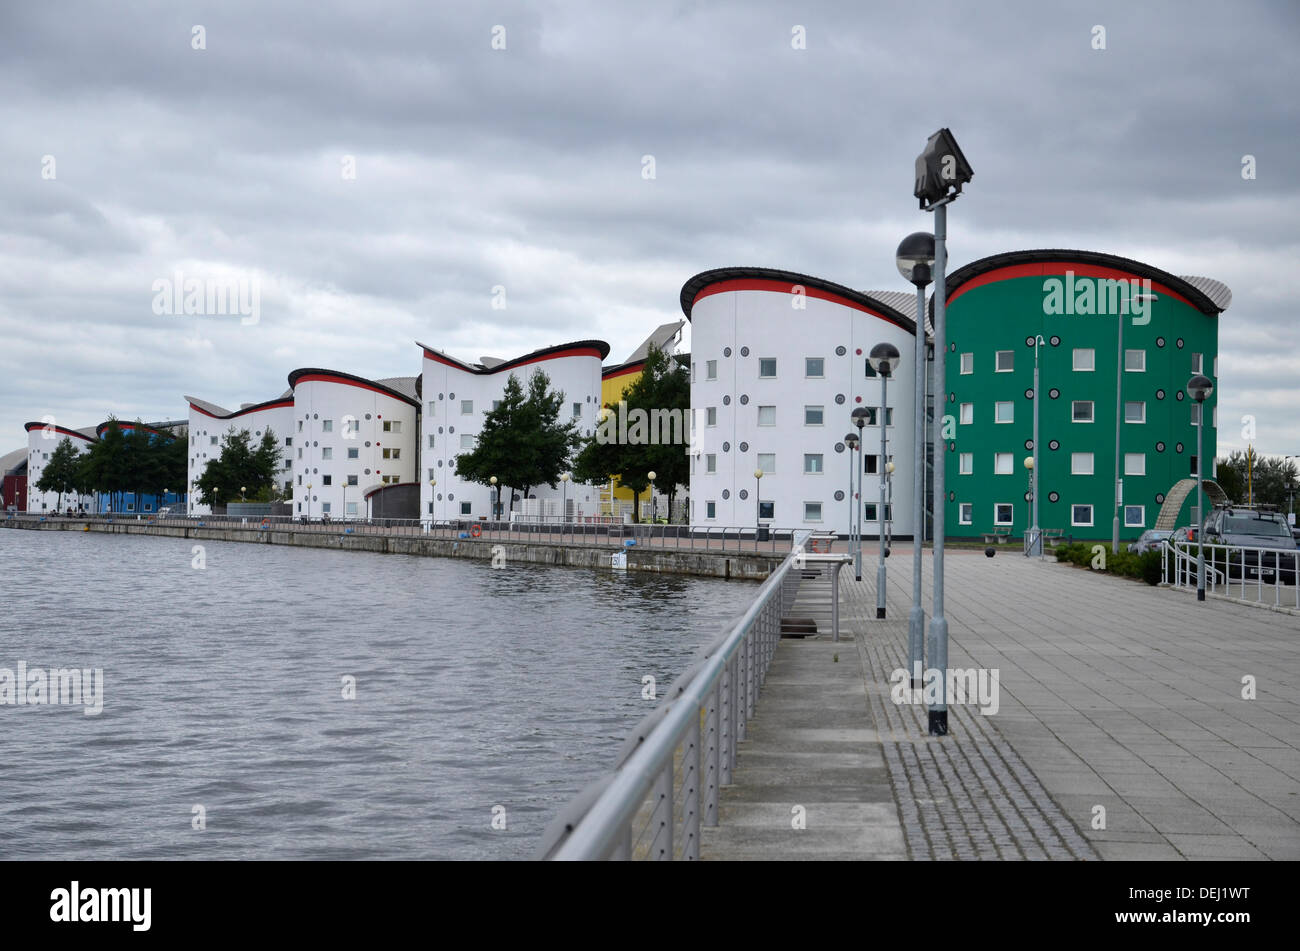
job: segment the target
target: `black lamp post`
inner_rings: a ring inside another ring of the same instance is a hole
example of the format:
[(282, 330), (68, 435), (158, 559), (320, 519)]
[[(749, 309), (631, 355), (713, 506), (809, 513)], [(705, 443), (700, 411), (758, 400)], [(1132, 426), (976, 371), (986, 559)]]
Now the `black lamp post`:
[(851, 431), (842, 438), (846, 447), (849, 460), (849, 475), (848, 498), (850, 509), (850, 518), (848, 527), (847, 538), (848, 551), (851, 555), (854, 550), (854, 539), (855, 511), (857, 503), (854, 488), (854, 473), (856, 465), (854, 459), (854, 454), (860, 443), (860, 438), (856, 432)]
[(880, 411), (878, 421), (881, 433), (881, 453), (877, 472), (879, 481), (878, 525), (879, 535), (879, 555), (877, 573), (877, 600), (876, 613), (877, 619), (886, 618), (886, 574), (885, 559), (887, 555), (885, 544), (886, 506), (887, 426), (888, 417), (887, 390), (888, 381), (900, 361), (900, 352), (896, 346), (888, 342), (882, 342), (873, 347), (869, 355), (869, 361), (881, 379), (882, 390)]
[[(854, 517), (856, 521), (855, 542), (855, 580), (862, 581), (861, 562), (863, 501), (862, 497), (863, 462), (857, 466), (857, 477), (858, 491), (854, 494), (855, 506)], [(858, 445), (862, 447), (865, 460), (865, 444), (862, 437), (862, 431), (869, 416), (869, 411), (863, 407), (857, 407), (850, 414), (851, 421), (858, 431)]]
[(1205, 576), (1203, 550), (1203, 519), (1202, 515), (1203, 495), (1203, 479), (1202, 436), (1204, 409), (1204, 401), (1213, 393), (1214, 383), (1207, 377), (1198, 373), (1190, 379), (1187, 388), (1188, 395), (1198, 404), (1197, 423), (1197, 501), (1196, 534), (1198, 548), (1197, 565), (1197, 601), (1205, 601)]

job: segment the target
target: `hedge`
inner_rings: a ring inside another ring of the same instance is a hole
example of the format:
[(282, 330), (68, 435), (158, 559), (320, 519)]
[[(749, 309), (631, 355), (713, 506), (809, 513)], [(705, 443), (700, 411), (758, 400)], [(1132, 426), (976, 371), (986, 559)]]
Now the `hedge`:
[[(1159, 550), (1138, 554), (1123, 550), (1118, 553), (1111, 553), (1108, 545), (1104, 547), (1105, 568), (1097, 569), (1119, 576), (1140, 579), (1151, 585), (1158, 585), (1162, 578), (1162, 557)], [(1093, 547), (1101, 543), (1078, 542), (1059, 546), (1055, 549), (1058, 562), (1067, 562), (1092, 569), (1093, 557)]]

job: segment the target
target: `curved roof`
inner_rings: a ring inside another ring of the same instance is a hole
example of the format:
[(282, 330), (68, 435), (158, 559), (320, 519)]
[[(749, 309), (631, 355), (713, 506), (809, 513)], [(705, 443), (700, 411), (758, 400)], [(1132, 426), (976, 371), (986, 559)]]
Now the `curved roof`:
[(191, 407), (208, 416), (220, 419), (230, 419), (243, 415), (268, 409), (292, 406), (292, 389), (280, 397), (260, 403), (249, 405), (234, 411), (229, 411), (216, 404), (186, 395), (184, 398)]
[[(98, 425), (95, 430), (96, 436), (102, 439), (103, 432), (109, 428), (112, 423), (116, 422), (120, 430), (135, 430), (138, 426), (134, 421), (112, 420), (108, 420)], [(168, 431), (156, 429), (148, 425), (141, 423), (138, 428), (142, 429), (154, 435), (167, 437), (169, 439), (175, 439), (176, 437), (174, 433)]]
[[(55, 425), (50, 424), (50, 428), (61, 434), (86, 440), (88, 442), (94, 442), (98, 435), (98, 428), (84, 428), (80, 430), (71, 430)], [(48, 424), (41, 422), (29, 422), (24, 424), (25, 431), (30, 433), (34, 429), (44, 429)]]
[(589, 339), (561, 344), (533, 351), (524, 355), (489, 366), (481, 364), (469, 364), (416, 340), (415, 343), (423, 349), (426, 358), (473, 374), (490, 374), (508, 371), (519, 366), (567, 356), (594, 356), (601, 361), (608, 355), (610, 347), (607, 343), (601, 340)]
[[(1231, 291), (1225, 284), (1211, 278), (1195, 276), (1177, 276), (1142, 262), (1102, 252), (1062, 249), (1009, 251), (979, 259), (949, 273), (945, 283), (948, 301), (954, 300), (961, 292), (997, 279), (993, 273), (1006, 269), (1014, 269), (1007, 277), (1038, 275), (1044, 272), (1034, 269), (1050, 263), (1078, 264), (1106, 271), (1115, 271), (1151, 280), (1155, 290), (1181, 298), (1207, 315), (1215, 316), (1227, 309), (1231, 302)], [(933, 316), (933, 298), (928, 309)], [(1088, 274), (1083, 276), (1108, 276)]]
[(21, 474), (18, 470), (25, 470), (28, 462), (29, 448), (23, 447), (12, 451), (0, 457), (0, 475)]
[(866, 311), (894, 323), (915, 335), (915, 321), (892, 303), (874, 294), (860, 291), (826, 280), (789, 271), (759, 267), (725, 267), (702, 272), (689, 279), (683, 286), (680, 295), (680, 306), (687, 319), (691, 319), (692, 308), (697, 299), (708, 289), (725, 284), (730, 286), (717, 288), (714, 293), (729, 290), (778, 290), (788, 294), (790, 285), (801, 285), (809, 296), (834, 301), (853, 308)]
[(389, 490), (404, 487), (420, 487), (422, 483), (416, 482), (400, 482), (398, 483), (378, 483), (365, 487), (362, 491), (362, 495), (363, 499), (368, 499), (375, 494)]
[[(414, 394), (414, 377), (390, 378), (383, 380), (371, 380), (340, 371), (318, 368), (298, 368), (288, 374), (288, 381), (292, 391), (301, 382), (321, 381), (354, 386), (375, 391), (402, 401), (418, 408), (419, 403)], [(398, 383), (407, 380), (411, 381), (407, 393), (398, 388)]]

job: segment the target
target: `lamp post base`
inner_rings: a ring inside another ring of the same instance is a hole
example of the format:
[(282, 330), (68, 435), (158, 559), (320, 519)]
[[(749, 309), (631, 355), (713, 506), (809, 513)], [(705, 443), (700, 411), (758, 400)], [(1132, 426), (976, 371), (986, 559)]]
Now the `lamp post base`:
[(1197, 593), (1197, 601), (1205, 601), (1205, 590), (1202, 588), (1198, 588)]
[(946, 710), (931, 710), (928, 714), (928, 731), (931, 736), (944, 736), (948, 734), (948, 711)]

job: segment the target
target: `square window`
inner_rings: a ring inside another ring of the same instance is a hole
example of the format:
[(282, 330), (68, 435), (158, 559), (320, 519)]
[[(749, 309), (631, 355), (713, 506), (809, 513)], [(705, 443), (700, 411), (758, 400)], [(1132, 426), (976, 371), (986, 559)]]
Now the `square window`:
[(1125, 527), (1141, 527), (1145, 525), (1144, 510), (1144, 506), (1138, 505), (1126, 505), (1124, 509)]
[(759, 378), (776, 378), (776, 369), (777, 363), (776, 358), (759, 358)]
[(964, 375), (973, 373), (974, 365), (974, 353), (962, 353), (960, 356), (960, 374)]
[(348, 448), (347, 453), (347, 459), (359, 459), (359, 448)]
[(705, 455), (706, 469), (706, 473), (716, 473), (716, 463), (717, 455), (711, 453)]
[(760, 426), (776, 426), (776, 406), (758, 406), (758, 420), (757, 424)]
[(869, 378), (874, 378), (878, 376), (875, 370), (872, 366), (869, 359), (865, 361), (865, 376)]
[(757, 468), (766, 474), (775, 473), (775, 453), (760, 453), (756, 455), (757, 463)]
[(302, 433), (303, 429), (303, 421), (299, 420), (297, 423), (297, 431)]
[(965, 425), (973, 424), (973, 403), (961, 403), (960, 409), (959, 423)]
[(351, 516), (354, 516), (358, 514), (358, 503), (350, 500), (347, 504), (347, 508), (346, 513)]
[(210, 445), (215, 447), (218, 443), (218, 437), (212, 436), (210, 439)]
[(323, 447), (322, 450), (322, 454), (321, 456), (322, 460), (332, 460), (332, 447)]
[(475, 436), (471, 434), (461, 434), (460, 439), (460, 446), (462, 450), (473, 450), (475, 446)]
[(1006, 503), (995, 503), (995, 525), (1001, 526), (1006, 525), (1011, 525), (1014, 517), (1014, 508), (1012, 504)]
[(347, 485), (354, 487), (358, 485), (358, 476), (354, 474), (347, 476)]
[(492, 407), (493, 411), (498, 410), (502, 404), (502, 400), (492, 400)]
[(804, 502), (804, 521), (819, 522), (822, 520), (822, 506), (820, 502)]
[(805, 425), (813, 425), (820, 426), (824, 424), (824, 407), (820, 405), (807, 405), (804, 407), (805, 413)]
[(1071, 455), (1071, 475), (1085, 475), (1089, 476), (1094, 474), (1094, 454), (1091, 452), (1073, 452)]
[(864, 474), (878, 474), (878, 466), (879, 456), (876, 454), (864, 454)]
[(1138, 401), (1136, 402), (1125, 402), (1124, 413), (1124, 418), (1126, 423), (1145, 423), (1145, 402)]
[(322, 482), (324, 486), (332, 486), (332, 475), (322, 475)]
[(820, 378), (824, 377), (824, 358), (816, 358), (810, 357), (805, 359), (805, 376), (808, 378)]
[(717, 425), (717, 407), (706, 407), (706, 426), (712, 427)]
[(823, 466), (824, 456), (820, 453), (810, 453), (804, 455), (804, 474), (819, 474), (824, 471)]
[(1145, 372), (1146, 368), (1145, 361), (1146, 352), (1143, 350), (1125, 350), (1124, 361), (1124, 367), (1126, 372)]
[(717, 379), (717, 360), (706, 360), (706, 380), (712, 381)]
[(770, 520), (774, 518), (774, 501), (769, 501), (759, 500), (759, 518)]
[(428, 438), (428, 448), (431, 449), (435, 448), (435, 438), (434, 434), (430, 433), (427, 438)]
[(1124, 475), (1142, 476), (1145, 475), (1145, 453), (1124, 453)]
[(332, 420), (328, 419), (322, 421), (322, 432), (332, 432)]
[(1200, 410), (1201, 404), (1193, 402), (1190, 406), (1190, 423), (1194, 426), (1199, 424), (1200, 418)]
[(1010, 401), (999, 401), (995, 403), (995, 423), (1010, 423), (1014, 422), (1014, 403)]
[(461, 415), (473, 415), (473, 400), (461, 400)]
[(1198, 457), (1195, 455), (1191, 455), (1189, 460), (1190, 464), (1190, 468), (1189, 473), (1194, 476), (1198, 474)]
[(292, 447), (292, 437), (286, 437), (285, 442), (285, 447)]
[(462, 501), (460, 504), (460, 515), (468, 515), (472, 514), (471, 503), (467, 501)]
[(1014, 352), (1010, 350), (1002, 350), (995, 353), (995, 372), (1011, 372), (1014, 368)]
[(706, 501), (706, 518), (711, 520), (716, 518), (716, 501)]
[(973, 503), (959, 503), (959, 524), (968, 525), (972, 524), (973, 518)]
[(325, 513), (330, 513), (332, 507), (330, 502), (323, 502), (322, 505), (322, 511)]
[(995, 474), (1002, 475), (1009, 475), (1014, 473), (1014, 458), (1013, 453), (1005, 452), (994, 453), (995, 457)]
[(872, 502), (864, 503), (863, 517), (865, 521), (877, 522), (877, 503)]
[(1191, 356), (1191, 372), (1194, 374), (1199, 374), (1203, 373), (1203, 354), (1199, 353), (1193, 353)]
[(1085, 349), (1073, 349), (1073, 368), (1075, 371), (1090, 372), (1095, 370), (1095, 351), (1090, 348)]
[(1071, 506), (1072, 520), (1071, 525), (1078, 527), (1089, 527), (1093, 525), (1093, 506), (1090, 504), (1077, 504)]
[(959, 453), (959, 474), (966, 475), (973, 474), (973, 453)]
[(1094, 406), (1093, 401), (1085, 401), (1077, 400), (1072, 402), (1072, 422), (1090, 423), (1094, 421)]
[(303, 448), (299, 447), (297, 450), (297, 458), (302, 460), (303, 456)]
[(580, 418), (582, 414), (582, 403), (576, 402), (572, 402), (572, 417), (576, 419)]

